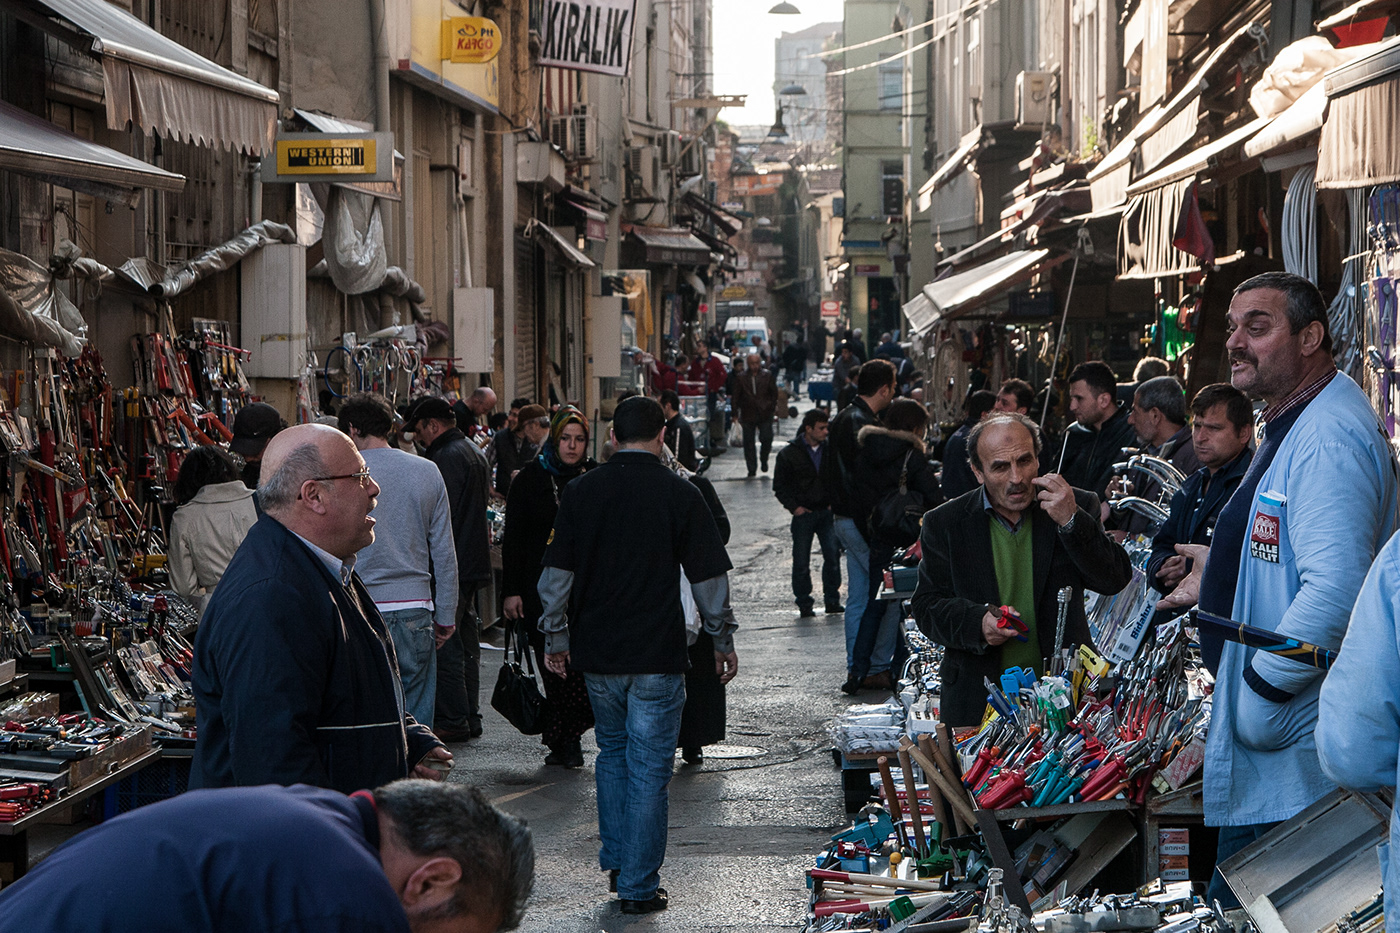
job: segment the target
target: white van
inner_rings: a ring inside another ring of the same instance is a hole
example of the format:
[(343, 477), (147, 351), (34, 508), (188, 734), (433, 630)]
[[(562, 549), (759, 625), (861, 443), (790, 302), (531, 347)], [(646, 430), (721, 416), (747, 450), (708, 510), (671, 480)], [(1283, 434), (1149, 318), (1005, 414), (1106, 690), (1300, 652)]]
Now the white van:
[(766, 343), (771, 347), (769, 327), (766, 318), (759, 316), (729, 317), (724, 326), (725, 333), (733, 337), (736, 347), (736, 355), (742, 347), (745, 352), (751, 353), (756, 352), (760, 342)]

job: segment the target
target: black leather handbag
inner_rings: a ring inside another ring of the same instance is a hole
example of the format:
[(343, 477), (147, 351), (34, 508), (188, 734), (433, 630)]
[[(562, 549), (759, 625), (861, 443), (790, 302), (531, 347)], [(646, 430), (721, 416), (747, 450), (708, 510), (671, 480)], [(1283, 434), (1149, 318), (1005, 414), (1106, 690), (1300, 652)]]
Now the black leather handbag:
[(875, 505), (869, 518), (869, 527), (872, 537), (895, 547), (906, 547), (919, 538), (922, 517), (927, 508), (924, 495), (908, 487), (908, 463), (914, 452), (912, 450), (903, 464), (898, 487), (885, 494)]
[(544, 699), (536, 679), (532, 653), (522, 629), (513, 625), (506, 658), (500, 669), (490, 705), (524, 735), (537, 735), (542, 732), (544, 721)]

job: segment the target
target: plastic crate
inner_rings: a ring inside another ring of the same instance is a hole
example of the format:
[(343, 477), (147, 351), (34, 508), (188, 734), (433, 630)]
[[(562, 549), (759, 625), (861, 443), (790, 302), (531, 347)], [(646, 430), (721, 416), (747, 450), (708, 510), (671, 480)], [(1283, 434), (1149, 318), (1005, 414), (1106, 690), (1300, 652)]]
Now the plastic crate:
[(110, 818), (148, 804), (171, 798), (188, 790), (192, 759), (188, 757), (173, 757), (160, 759), (147, 767), (111, 786), (104, 793), (104, 818)]

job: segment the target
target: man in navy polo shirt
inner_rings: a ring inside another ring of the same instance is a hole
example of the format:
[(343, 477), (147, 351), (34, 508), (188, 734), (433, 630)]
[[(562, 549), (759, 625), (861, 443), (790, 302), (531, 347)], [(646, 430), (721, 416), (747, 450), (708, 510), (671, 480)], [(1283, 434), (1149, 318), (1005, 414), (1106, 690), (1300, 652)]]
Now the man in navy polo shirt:
[(421, 780), (403, 780), (349, 796), (308, 785), (231, 788), (195, 791), (126, 813), (76, 837), (0, 893), (0, 933), (68, 933), (73, 930), (160, 933), (274, 930), (284, 933), (346, 933), (350, 931), (487, 933), (517, 928), (533, 883), (534, 855), (530, 832), (522, 822), (492, 807), (474, 787)]
[(618, 404), (611, 429), (617, 451), (606, 463), (574, 480), (564, 489), (538, 587), (544, 610), (538, 627), (545, 633), (546, 666), (561, 677), (571, 668), (583, 672), (594, 713), (599, 754), (595, 766), (601, 843), (599, 867), (608, 872), (624, 913), (639, 914), (666, 909), (668, 896), (658, 881), (667, 838), (668, 789), (685, 699), (685, 675), (689, 662), (680, 586), (683, 568), (708, 633), (714, 638), (716, 670), (724, 684), (737, 672), (732, 623), (725, 620), (730, 563), (711, 512), (699, 490), (660, 461), (666, 418), (656, 400), (634, 396)]

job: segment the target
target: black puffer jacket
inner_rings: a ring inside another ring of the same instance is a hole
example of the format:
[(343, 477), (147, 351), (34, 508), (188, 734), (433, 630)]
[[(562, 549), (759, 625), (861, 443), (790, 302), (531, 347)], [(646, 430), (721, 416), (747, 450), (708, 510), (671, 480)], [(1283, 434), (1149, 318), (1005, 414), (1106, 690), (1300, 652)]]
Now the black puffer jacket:
[(934, 470), (928, 462), (923, 439), (911, 432), (895, 431), (876, 425), (866, 425), (857, 434), (858, 451), (855, 466), (854, 485), (851, 494), (858, 510), (856, 518), (867, 539), (871, 538), (868, 525), (870, 515), (876, 504), (888, 494), (898, 488), (901, 474), (907, 469), (907, 487), (923, 495), (926, 510), (934, 508), (943, 502), (944, 498)]

